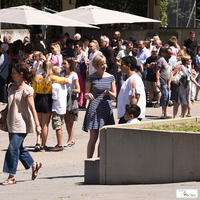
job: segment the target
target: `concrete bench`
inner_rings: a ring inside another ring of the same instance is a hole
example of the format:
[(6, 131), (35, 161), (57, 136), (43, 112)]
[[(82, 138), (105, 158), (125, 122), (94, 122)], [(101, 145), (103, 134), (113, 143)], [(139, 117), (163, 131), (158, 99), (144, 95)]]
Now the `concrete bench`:
[[(157, 183), (165, 183), (185, 181), (200, 181), (200, 132), (178, 132), (143, 129), (141, 128), (167, 124), (193, 122), (200, 121), (200, 117), (191, 117), (193, 118), (174, 119), (162, 120), (143, 122), (139, 124), (128, 124), (109, 126), (102, 129), (100, 133), (100, 158), (99, 165), (92, 165), (99, 168), (99, 184), (134, 184)], [(87, 174), (85, 178), (87, 180)]]

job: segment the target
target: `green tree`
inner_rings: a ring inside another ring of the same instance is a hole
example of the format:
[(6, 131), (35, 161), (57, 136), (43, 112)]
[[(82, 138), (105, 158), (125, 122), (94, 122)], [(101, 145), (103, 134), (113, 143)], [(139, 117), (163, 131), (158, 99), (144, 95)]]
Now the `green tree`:
[(168, 0), (161, 0), (160, 7), (160, 12), (159, 10), (160, 14), (159, 20), (161, 21), (160, 26), (161, 27), (163, 27), (167, 25), (167, 16), (166, 12), (168, 3)]
[(39, 3), (41, 8), (44, 6), (45, 6), (51, 9), (55, 10), (59, 12), (62, 11), (62, 0), (53, 0), (55, 1), (49, 0), (1, 0), (1, 6), (2, 8), (6, 8), (10, 7), (23, 5), (32, 6), (36, 3)]

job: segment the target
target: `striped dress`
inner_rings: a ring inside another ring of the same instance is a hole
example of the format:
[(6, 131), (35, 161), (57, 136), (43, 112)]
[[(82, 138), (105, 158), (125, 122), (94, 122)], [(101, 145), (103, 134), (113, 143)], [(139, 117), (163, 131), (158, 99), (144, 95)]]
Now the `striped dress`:
[(90, 93), (92, 93), (95, 99), (95, 100), (89, 102), (89, 104), (87, 108), (85, 116), (82, 130), (86, 132), (89, 130), (102, 128), (105, 125), (111, 125), (115, 124), (113, 114), (113, 110), (112, 103), (109, 96), (107, 95), (104, 96), (103, 93), (106, 90), (111, 90), (111, 83), (116, 80), (115, 79), (113, 75), (112, 75), (108, 77), (95, 77), (89, 76), (86, 81), (91, 83), (91, 89)]

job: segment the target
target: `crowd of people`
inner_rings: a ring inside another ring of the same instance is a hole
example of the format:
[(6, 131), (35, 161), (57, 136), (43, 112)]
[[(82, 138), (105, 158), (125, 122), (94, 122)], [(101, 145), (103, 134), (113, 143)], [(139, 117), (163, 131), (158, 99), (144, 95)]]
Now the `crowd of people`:
[[(78, 120), (79, 109), (86, 109), (82, 130), (86, 132), (90, 131), (90, 136), (87, 148), (87, 158), (92, 158), (99, 133), (99, 129), (106, 125), (116, 124), (113, 115), (113, 104), (112, 100), (116, 99), (119, 123), (139, 123), (145, 116), (146, 107), (161, 108), (161, 118), (173, 118), (167, 109), (170, 101), (174, 104), (173, 117), (177, 117), (178, 108), (181, 104), (181, 117), (191, 117), (191, 106), (197, 99), (200, 86), (200, 51), (196, 56), (197, 46), (195, 39), (195, 32), (191, 31), (189, 38), (185, 40), (182, 50), (175, 35), (170, 38), (167, 44), (163, 44), (158, 34), (154, 34), (152, 38), (146, 38), (137, 42), (135, 36), (131, 36), (126, 40), (121, 38), (120, 32), (116, 31), (113, 38), (103, 35), (97, 40), (82, 39), (80, 34), (75, 34), (72, 40), (67, 32), (58, 39), (52, 39), (52, 43), (48, 47), (43, 43), (43, 34), (38, 34), (31, 44), (29, 38), (25, 36), (24, 41), (18, 40), (11, 43), (11, 37), (8, 35), (4, 37), (4, 41), (0, 43), (0, 104), (7, 104), (8, 111), (7, 120), (10, 144), (6, 153), (3, 172), (10, 174), (8, 178), (2, 185), (16, 184), (14, 177), (19, 159), (26, 169), (32, 167), (32, 180), (36, 178), (42, 163), (35, 162), (23, 145), (26, 135), (34, 131), (31, 114), (34, 120), (37, 134), (36, 139), (35, 151), (61, 151), (75, 146), (74, 135), (74, 121)], [(46, 147), (50, 119), (57, 138), (56, 147)], [(64, 122), (68, 133), (68, 138), (65, 145), (62, 144)], [(178, 73), (179, 79), (175, 81)]]

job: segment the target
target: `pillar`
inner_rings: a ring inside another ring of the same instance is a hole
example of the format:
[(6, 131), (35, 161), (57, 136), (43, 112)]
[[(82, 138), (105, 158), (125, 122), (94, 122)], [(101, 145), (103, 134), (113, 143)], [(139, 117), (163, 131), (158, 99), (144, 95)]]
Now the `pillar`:
[[(63, 11), (67, 10), (74, 9), (76, 5), (76, 0), (62, 0), (62, 9)], [(70, 38), (74, 38), (73, 37), (75, 33), (75, 27), (63, 27), (63, 33), (68, 32), (70, 36)]]
[[(148, 8), (147, 17), (150, 18), (157, 20), (159, 20), (159, 15), (160, 1), (162, 0), (148, 0)], [(148, 28), (151, 29), (159, 29), (159, 23), (154, 23), (150, 22), (152, 23), (148, 23)]]

